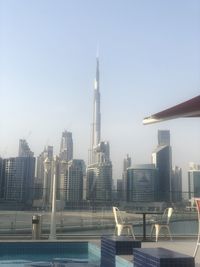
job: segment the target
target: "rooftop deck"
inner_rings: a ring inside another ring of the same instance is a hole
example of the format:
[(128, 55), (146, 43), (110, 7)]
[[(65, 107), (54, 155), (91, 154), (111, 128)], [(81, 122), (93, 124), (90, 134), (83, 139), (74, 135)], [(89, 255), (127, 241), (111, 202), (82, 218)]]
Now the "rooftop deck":
[[(94, 212), (92, 211), (87, 211), (83, 210), (79, 211), (63, 211), (57, 213), (57, 236), (58, 240), (77, 241), (83, 240), (97, 244), (100, 248), (100, 239), (101, 235), (113, 235), (115, 223), (112, 212), (111, 210), (102, 210)], [(142, 242), (142, 248), (152, 248), (161, 247), (192, 256), (194, 252), (197, 240), (198, 226), (197, 215), (196, 211), (191, 210), (181, 211), (183, 210), (174, 212), (170, 227), (172, 232), (173, 241), (171, 241), (167, 238), (161, 237), (158, 242)], [(1, 221), (0, 226), (0, 240), (4, 240), (5, 242), (12, 239), (21, 240), (27, 239), (31, 241), (32, 215), (39, 212), (29, 211), (31, 212), (15, 211), (12, 212), (8, 211), (0, 211), (0, 217)], [(136, 239), (140, 240), (142, 237), (142, 216), (139, 214), (135, 214), (131, 212), (125, 212), (125, 216), (129, 222), (134, 223), (134, 230), (136, 235)], [(42, 215), (42, 230), (41, 239), (47, 241), (49, 235), (50, 213), (48, 212), (40, 212)], [(151, 214), (147, 218), (147, 235), (149, 236), (152, 221)], [(196, 264), (195, 266), (200, 267), (200, 248), (195, 259)], [(128, 256), (122, 256), (127, 260), (132, 261), (132, 255)]]
[[(161, 247), (172, 250), (178, 252), (183, 253), (190, 256), (193, 256), (196, 244), (196, 238), (195, 240), (181, 239), (182, 240), (166, 241), (166, 240), (155, 242), (143, 242), (142, 244), (142, 248), (154, 248)], [(195, 258), (195, 265), (196, 267), (200, 267), (200, 247), (198, 253), (197, 251), (197, 255)], [(132, 255), (128, 256), (120, 256), (129, 261), (132, 261), (133, 257)]]

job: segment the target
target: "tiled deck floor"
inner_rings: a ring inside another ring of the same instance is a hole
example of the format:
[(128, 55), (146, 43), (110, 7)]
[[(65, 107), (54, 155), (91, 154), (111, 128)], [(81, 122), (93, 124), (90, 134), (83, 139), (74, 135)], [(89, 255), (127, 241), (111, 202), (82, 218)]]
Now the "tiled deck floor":
[[(177, 252), (183, 253), (191, 256), (193, 255), (196, 244), (196, 240), (187, 240), (182, 239), (184, 240), (172, 241), (158, 241), (157, 243), (155, 242), (143, 242), (142, 244), (142, 248), (152, 248), (161, 247), (176, 251)], [(200, 246), (196, 256), (195, 261), (196, 264), (195, 265), (196, 267), (200, 267)], [(132, 260), (132, 256), (123, 256), (123, 258), (124, 258), (131, 261)]]
[[(170, 241), (166, 240), (155, 242), (142, 242), (142, 248), (151, 248), (162, 247), (168, 249), (173, 250), (177, 252), (183, 253), (187, 255), (193, 256), (196, 244), (196, 239), (182, 239), (180, 240), (176, 240)], [(200, 246), (195, 259), (195, 267), (200, 267)], [(133, 257), (131, 255), (129, 256), (120, 256), (127, 260), (132, 261)], [(100, 241), (94, 241), (94, 240), (90, 242), (92, 242), (99, 246), (100, 246)]]

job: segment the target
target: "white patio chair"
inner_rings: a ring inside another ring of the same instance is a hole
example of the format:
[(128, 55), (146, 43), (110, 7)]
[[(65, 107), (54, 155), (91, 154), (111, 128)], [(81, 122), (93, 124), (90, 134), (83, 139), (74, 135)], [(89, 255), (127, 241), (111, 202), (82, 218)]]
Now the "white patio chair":
[(134, 236), (133, 228), (132, 224), (127, 224), (124, 220), (121, 214), (119, 209), (117, 207), (113, 207), (113, 212), (115, 220), (116, 225), (115, 228), (115, 234), (117, 234), (117, 236), (121, 236), (123, 230), (126, 228), (128, 236), (130, 233), (131, 235), (135, 240), (135, 234)]
[(168, 231), (171, 241), (172, 239), (172, 237), (169, 226), (170, 219), (172, 215), (173, 211), (173, 208), (171, 207), (165, 209), (160, 221), (154, 223), (151, 228), (151, 238), (154, 230), (155, 228), (156, 242), (158, 241), (159, 234), (161, 230), (162, 229), (166, 229)]
[(200, 198), (195, 198), (197, 213), (198, 211), (198, 234), (197, 241), (195, 249), (194, 254), (193, 256), (195, 257), (197, 253), (200, 243)]

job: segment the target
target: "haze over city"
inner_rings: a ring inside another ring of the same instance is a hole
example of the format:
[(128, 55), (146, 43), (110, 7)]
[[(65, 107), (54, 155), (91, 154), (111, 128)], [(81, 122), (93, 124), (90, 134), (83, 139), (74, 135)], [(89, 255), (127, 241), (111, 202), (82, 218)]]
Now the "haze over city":
[(142, 125), (142, 118), (182, 102), (199, 94), (200, 78), (200, 15), (200, 2), (196, 0), (188, 1), (134, 1), (130, 0), (122, 1), (80, 1), (28, 1), (0, 0), (0, 97), (1, 101), (0, 110), (1, 114), (0, 127), (0, 155), (4, 157), (17, 156), (19, 138), (25, 138), (36, 157), (43, 150), (45, 145), (53, 145), (56, 154), (59, 150), (61, 135), (64, 129), (72, 132), (74, 144), (74, 158), (83, 159), (87, 162), (90, 145), (94, 81), (96, 64), (96, 51), (99, 46), (102, 139), (110, 142), (111, 160), (113, 164), (113, 179), (121, 178), (123, 160), (126, 154), (130, 155), (133, 163), (151, 163), (151, 152), (157, 147), (157, 133), (158, 129), (170, 130), (173, 164), (183, 168), (183, 175), (186, 185), (186, 173), (190, 160), (200, 164), (200, 155), (199, 151), (200, 143), (199, 135), (200, 127), (199, 119), (178, 119), (148, 126)]

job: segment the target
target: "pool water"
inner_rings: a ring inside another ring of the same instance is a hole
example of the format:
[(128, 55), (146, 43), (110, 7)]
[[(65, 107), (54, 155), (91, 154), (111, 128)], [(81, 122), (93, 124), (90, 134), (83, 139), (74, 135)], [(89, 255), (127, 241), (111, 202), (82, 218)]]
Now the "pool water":
[(27, 266), (25, 267), (32, 266), (46, 266), (63, 265), (65, 264), (74, 262), (75, 263), (89, 263), (88, 255), (84, 254), (78, 254), (80, 255), (74, 254), (69, 254), (65, 253), (63, 254), (50, 254), (52, 255), (47, 254), (31, 255), (33, 254), (21, 255), (17, 255), (13, 254), (12, 256), (10, 255), (4, 255), (0, 260), (0, 266), (8, 266), (6, 267), (13, 266), (18, 267)]
[[(68, 267), (100, 267), (100, 249), (96, 245), (86, 242), (69, 242), (64, 241), (59, 242), (57, 241), (53, 242), (45, 241), (33, 241), (27, 242), (21, 241), (23, 242), (0, 242), (0, 267)], [(133, 263), (127, 261), (117, 255), (116, 260), (116, 267), (133, 267)]]
[(71, 267), (72, 262), (74, 265), (81, 266), (85, 264), (86, 264), (90, 266), (99, 267), (99, 264), (95, 263), (89, 263), (87, 259), (85, 260), (78, 259), (74, 258), (66, 258), (62, 257), (64, 258), (57, 258), (50, 260), (49, 259), (47, 260), (41, 259), (40, 261), (37, 257), (37, 259), (22, 259), (4, 260), (0, 261), (0, 266), (3, 267), (40, 267), (61, 267), (68, 266), (69, 263)]
[(100, 254), (94, 245), (90, 244), (87, 242), (0, 242), (0, 267), (40, 267), (53, 267), (82, 266), (88, 266), (95, 267), (100, 266)]

